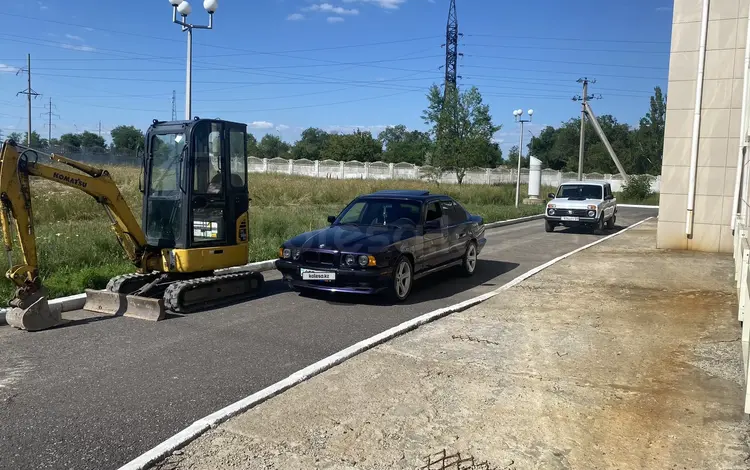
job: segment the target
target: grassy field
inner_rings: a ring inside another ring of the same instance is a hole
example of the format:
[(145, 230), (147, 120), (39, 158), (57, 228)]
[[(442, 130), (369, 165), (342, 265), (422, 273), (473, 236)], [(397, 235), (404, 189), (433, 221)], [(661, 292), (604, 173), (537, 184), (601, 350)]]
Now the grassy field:
[[(544, 206), (522, 206), (518, 209), (514, 208), (515, 186), (442, 185), (436, 186), (421, 181), (331, 180), (272, 174), (250, 174), (248, 181), (251, 196), (250, 261), (274, 258), (279, 244), (284, 240), (299, 233), (325, 226), (327, 215), (335, 215), (355, 196), (383, 189), (427, 189), (454, 197), (473, 213), (482, 215), (487, 223), (541, 213)], [(84, 288), (103, 288), (110, 277), (134, 270), (109, 228), (108, 220), (102, 208), (91, 198), (82, 193), (51, 182), (34, 180), (32, 184), (32, 196), (41, 274), (52, 298), (82, 292)], [(113, 167), (109, 170), (134, 213), (140, 220), (141, 194), (138, 189), (138, 169)], [(0, 302), (3, 306), (12, 295), (11, 283), (3, 278), (0, 284)], [(543, 187), (542, 195), (555, 189)], [(525, 194), (527, 188), (521, 187), (521, 195)]]

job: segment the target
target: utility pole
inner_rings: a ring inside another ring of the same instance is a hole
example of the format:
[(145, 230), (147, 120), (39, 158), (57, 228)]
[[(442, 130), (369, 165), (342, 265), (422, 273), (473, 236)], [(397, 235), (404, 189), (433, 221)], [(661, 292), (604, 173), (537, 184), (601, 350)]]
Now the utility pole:
[(32, 99), (32, 95), (35, 98), (40, 95), (33, 90), (31, 84), (31, 63), (30, 54), (27, 54), (27, 69), (20, 69), (16, 74), (26, 71), (28, 76), (28, 86), (26, 90), (17, 93), (17, 95), (22, 94), (26, 94), (28, 102), (28, 121), (27, 142), (27, 146), (31, 147), (32, 121), (32, 107), (31, 103)]
[(586, 104), (588, 100), (596, 98), (595, 96), (588, 94), (588, 83), (596, 83), (595, 79), (590, 80), (585, 77), (577, 80), (577, 82), (583, 84), (583, 92), (582, 96), (577, 96), (572, 99), (575, 101), (582, 101), (581, 121), (579, 151), (578, 174), (578, 179), (580, 182), (583, 178), (583, 161), (585, 146), (585, 133), (586, 111)]
[(52, 117), (55, 116), (59, 118), (60, 116), (55, 113), (53, 113), (53, 109), (52, 98), (50, 98), (49, 101), (49, 107), (47, 111), (48, 112), (42, 113), (42, 115), (46, 115), (48, 118), (48, 125), (47, 123), (48, 131), (48, 145), (51, 145), (51, 131), (54, 125), (52, 123)]
[(172, 121), (176, 121), (177, 119), (176, 99), (176, 92), (177, 91), (173, 90), (172, 97), (171, 106), (172, 104)]
[(582, 111), (579, 155), (578, 178), (579, 181), (583, 179), (583, 160), (585, 129), (585, 118), (588, 117), (594, 129), (606, 147), (618, 170), (624, 181), (627, 181), (627, 175), (608, 139), (601, 128), (594, 112), (589, 103), (590, 99), (601, 99), (601, 94), (591, 95), (588, 94), (588, 84), (597, 82), (594, 80), (590, 80), (586, 78), (582, 78), (577, 81), (583, 84), (583, 96), (579, 96), (573, 97), (573, 101), (582, 101)]
[(100, 138), (101, 136), (101, 121), (99, 121), (98, 126), (98, 134)]

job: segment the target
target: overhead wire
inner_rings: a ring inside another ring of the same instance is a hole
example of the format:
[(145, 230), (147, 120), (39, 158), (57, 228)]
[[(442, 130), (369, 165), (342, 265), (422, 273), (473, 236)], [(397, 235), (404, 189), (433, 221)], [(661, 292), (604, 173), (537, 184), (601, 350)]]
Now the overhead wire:
[[(258, 70), (329, 66), (348, 66), (346, 70), (357, 67), (370, 67), (388, 70), (413, 72), (411, 74), (437, 74), (437, 70), (421, 70), (375, 65), (394, 61), (429, 59), (443, 56), (429, 56), (406, 59), (388, 59), (360, 62), (345, 62), (307, 57), (292, 56), (288, 53), (322, 51), (390, 44), (436, 38), (441, 36), (425, 36), (425, 37), (388, 41), (374, 43), (291, 50), (274, 52), (243, 49), (210, 44), (203, 44), (215, 48), (240, 51), (236, 54), (214, 55), (210, 57), (250, 55), (268, 55), (308, 61), (318, 61), (320, 65), (309, 64), (253, 67), (240, 67), (206, 62), (201, 60), (194, 61), (211, 68), (196, 68), (200, 70), (219, 70), (227, 72), (247, 73), (254, 75), (262, 75), (290, 80), (305, 80), (301, 82), (290, 81), (284, 82), (253, 82), (195, 81), (194, 83), (210, 83), (233, 84), (238, 86), (225, 87), (224, 90), (253, 85), (291, 85), (314, 84), (324, 85), (347, 84), (352, 85), (343, 88), (284, 96), (220, 100), (219, 101), (251, 101), (267, 99), (281, 99), (338, 92), (353, 88), (365, 87), (385, 89), (400, 89), (404, 91), (387, 95), (320, 104), (252, 110), (228, 111), (224, 112), (251, 112), (308, 108), (385, 98), (418, 91), (425, 93), (424, 88), (400, 85), (396, 82), (426, 80), (430, 77), (415, 78), (383, 79), (374, 83), (370, 80), (360, 80), (342, 79), (335, 77), (324, 77), (323, 75), (293, 74), (283, 72), (269, 73), (262, 73)], [(663, 69), (658, 67), (635, 66), (610, 64), (580, 63), (564, 61), (488, 56), (469, 53), (469, 57), (498, 59), (503, 60), (524, 60), (544, 62), (552, 62), (591, 66)], [(105, 60), (158, 60), (168, 62), (178, 61), (173, 57), (162, 57), (133, 52), (98, 48), (95, 53), (138, 55), (142, 57), (130, 57), (109, 58)], [(184, 42), (177, 39), (153, 36), (109, 29), (96, 28), (64, 22), (28, 17), (24, 17), (29, 19), (78, 26), (113, 33), (118, 33), (155, 39)], [(162, 81), (137, 78), (119, 77), (93, 77), (58, 74), (45, 74), (49, 76), (79, 79), (138, 81)], [(510, 69), (506, 67), (494, 67), (468, 64), (461, 67), (479, 68), (574, 75), (576, 72), (524, 69)], [(649, 80), (660, 80), (658, 77), (639, 77), (597, 73), (596, 75)], [(542, 95), (533, 93), (524, 96), (551, 99), (570, 99), (555, 95)], [(616, 42), (650, 44), (662, 44), (654, 41), (632, 41), (602, 40), (602, 42)], [(526, 38), (545, 40), (587, 40), (576, 38)], [(467, 37), (507, 37), (500, 35), (468, 34)], [(37, 45), (68, 48), (59, 44), (40, 44), (37, 38), (28, 38), (36, 41)], [(506, 95), (500, 93), (482, 93), (488, 96), (507, 96), (522, 97), (518, 94)], [(513, 89), (519, 88), (488, 85), (481, 85), (486, 88)], [(143, 70), (148, 72), (165, 71), (181, 71), (185, 68), (164, 70), (154, 69)], [(511, 78), (484, 76), (486, 79), (511, 81)], [(90, 69), (57, 69), (65, 71), (90, 71)], [(550, 81), (563, 82), (563, 79), (547, 79), (539, 78), (540, 81)], [(23, 15), (0, 13), (0, 15), (23, 17)], [(110, 109), (133, 109), (99, 105)], [(121, 95), (125, 97), (142, 97), (146, 95)], [(539, 85), (560, 87), (562, 85), (547, 85), (543, 83)], [(636, 90), (621, 90), (625, 92), (639, 92)], [(162, 112), (153, 110), (138, 110), (152, 112)], [(558, 50), (562, 48), (545, 48), (551, 50)], [(480, 75), (472, 75), (473, 78), (480, 78)], [(310, 81), (314, 77), (322, 80)], [(198, 101), (216, 101), (218, 100), (194, 100)], [(43, 71), (36, 74), (45, 76)], [(58, 58), (50, 60), (68, 60)], [(554, 92), (556, 90), (538, 90)], [(620, 52), (636, 52), (634, 51), (616, 51)], [(131, 68), (125, 71), (136, 71)], [(528, 91), (528, 86), (522, 89)], [(15, 37), (18, 42), (23, 42)], [(160, 94), (151, 96), (163, 96)]]

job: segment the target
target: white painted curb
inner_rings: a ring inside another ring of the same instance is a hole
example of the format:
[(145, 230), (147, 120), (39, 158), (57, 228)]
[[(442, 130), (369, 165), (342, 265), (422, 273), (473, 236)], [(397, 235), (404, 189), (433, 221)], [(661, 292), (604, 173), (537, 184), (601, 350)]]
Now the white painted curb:
[(566, 258), (627, 231), (653, 218), (648, 217), (621, 230), (556, 258), (526, 272), (495, 290), (451, 306), (429, 312), (357, 343), (300, 370), (284, 379), (195, 422), (183, 430), (131, 461), (120, 467), (119, 470), (141, 470), (149, 468), (152, 464), (195, 439), (207, 430), (246, 410), (267, 400), (333, 367), (358, 354), (425, 324), (483, 302), (516, 285), (552, 265)]
[(657, 205), (646, 205), (626, 204), (617, 204), (618, 207), (631, 208), (638, 208), (653, 209), (657, 209), (660, 207)]
[(534, 220), (542, 219), (544, 217), (544, 213), (536, 215), (530, 216), (513, 219), (485, 224), (485, 229), (489, 229), (507, 226), (521, 223)]
[[(262, 261), (251, 263), (241, 266), (216, 270), (217, 273), (226, 274), (247, 271), (253, 271), (264, 272), (276, 269), (275, 265), (276, 259)], [(62, 304), (62, 312), (81, 309), (85, 303), (85, 293), (79, 293), (71, 296), (53, 299), (48, 302), (52, 306)], [(538, 215), (513, 219), (486, 224), (484, 228), (489, 229), (526, 222), (526, 221), (535, 220), (543, 217), (543, 214)], [(6, 308), (0, 308), (0, 325), (5, 324), (5, 317), (7, 310)]]

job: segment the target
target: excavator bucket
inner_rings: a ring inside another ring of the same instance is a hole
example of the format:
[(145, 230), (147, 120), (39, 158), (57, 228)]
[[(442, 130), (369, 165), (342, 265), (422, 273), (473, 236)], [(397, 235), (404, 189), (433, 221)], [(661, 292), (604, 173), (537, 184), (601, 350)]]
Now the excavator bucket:
[(15, 328), (30, 331), (39, 331), (59, 326), (65, 322), (61, 316), (61, 305), (50, 306), (46, 296), (42, 296), (37, 299), (26, 306), (13, 306), (6, 314), (6, 322), (11, 326)]
[(131, 295), (113, 292), (106, 290), (98, 290), (86, 289), (86, 301), (83, 307), (84, 310), (118, 316), (123, 316), (136, 318), (153, 321), (159, 321), (164, 319), (166, 315), (163, 298), (153, 298)]

